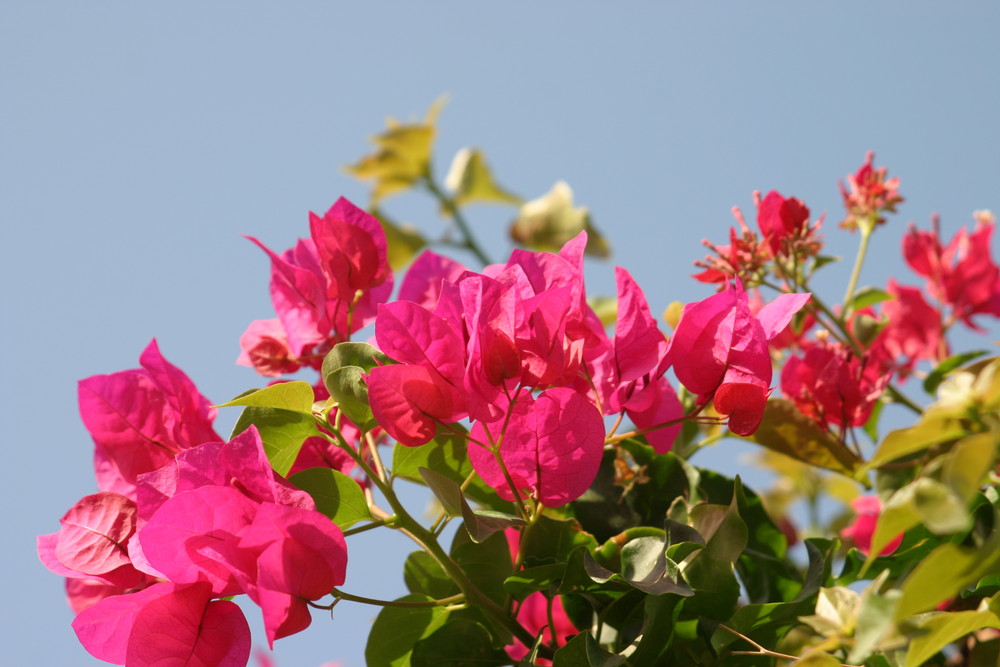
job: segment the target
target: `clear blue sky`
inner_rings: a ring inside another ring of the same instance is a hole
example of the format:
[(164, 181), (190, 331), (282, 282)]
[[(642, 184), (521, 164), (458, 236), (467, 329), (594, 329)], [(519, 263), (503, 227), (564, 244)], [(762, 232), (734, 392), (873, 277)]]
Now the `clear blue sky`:
[[(724, 241), (734, 203), (749, 211), (753, 189), (777, 189), (829, 214), (832, 243), (840, 210), (836, 181), (860, 165), (868, 148), (901, 179), (905, 205), (876, 239), (863, 282), (882, 285), (890, 274), (914, 284), (899, 258), (899, 236), (909, 219), (924, 225), (938, 211), (949, 236), (979, 208), (1000, 209), (1000, 45), (1000, 5), (994, 2), (666, 3), (530, 2), (173, 3), (8, 1), (0, 5), (0, 240), (4, 289), (2, 440), (9, 472), (2, 493), (8, 547), (0, 558), (8, 578), (0, 625), (3, 664), (56, 666), (95, 665), (74, 639), (59, 579), (45, 570), (34, 555), (34, 535), (56, 530), (58, 519), (78, 498), (95, 490), (90, 470), (91, 443), (77, 416), (75, 382), (82, 377), (136, 367), (139, 353), (153, 335), (167, 357), (187, 371), (207, 396), (219, 403), (260, 382), (250, 370), (235, 366), (239, 336), (252, 319), (272, 317), (266, 257), (239, 235), (248, 233), (281, 250), (307, 234), (307, 211), (324, 211), (342, 194), (363, 205), (367, 190), (338, 169), (368, 150), (366, 137), (381, 131), (385, 116), (419, 119), (436, 96), (449, 93), (437, 145), (441, 173), (461, 146), (481, 146), (502, 183), (526, 197), (537, 197), (565, 178), (613, 244), (616, 262), (630, 269), (659, 313), (669, 301), (702, 299), (710, 291), (688, 278), (703, 237)], [(374, 610), (343, 604), (332, 623), (317, 613), (309, 631), (277, 643), (280, 667), (309, 667), (333, 659), (361, 666), (363, 638)], [(346, 590), (376, 597), (399, 595), (404, 542), (357, 540)], [(435, 234), (442, 224), (429, 200), (406, 196), (388, 204), (388, 211)], [(481, 207), (472, 211), (473, 225), (502, 256), (508, 209)], [(596, 264), (588, 274), (591, 292), (612, 291), (611, 264)], [(835, 252), (851, 257), (854, 237), (834, 242)], [(849, 267), (831, 269), (838, 296)], [(227, 433), (237, 414), (224, 411), (218, 429)]]

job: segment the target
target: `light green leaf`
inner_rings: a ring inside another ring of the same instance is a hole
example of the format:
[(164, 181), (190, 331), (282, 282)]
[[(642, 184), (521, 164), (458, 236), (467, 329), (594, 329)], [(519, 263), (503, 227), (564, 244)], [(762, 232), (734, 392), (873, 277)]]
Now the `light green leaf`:
[(923, 633), (912, 640), (906, 655), (905, 667), (917, 667), (923, 664), (944, 647), (962, 637), (983, 628), (1000, 628), (1000, 619), (992, 610), (985, 609), (975, 611), (930, 613), (918, 621), (917, 626)]
[(341, 368), (349, 366), (359, 367), (365, 371), (369, 371), (376, 366), (392, 362), (386, 355), (370, 344), (359, 342), (342, 342), (333, 347), (324, 359), (321, 373), (324, 378), (329, 374)]
[(281, 382), (262, 389), (251, 390), (240, 395), (228, 402), (214, 407), (248, 406), (266, 408), (273, 408), (297, 412), (310, 415), (315, 398), (312, 386), (302, 381), (293, 381), (291, 382)]
[(1000, 531), (996, 531), (980, 548), (964, 547), (949, 543), (939, 546), (918, 564), (902, 584), (902, 598), (896, 612), (896, 620), (900, 621), (908, 616), (933, 609), (939, 603), (955, 596), (965, 587), (973, 584), (985, 575), (1000, 573)]
[(522, 203), (522, 199), (500, 187), (494, 179), (481, 150), (470, 148), (462, 148), (455, 156), (444, 182), (446, 187), (454, 193), (454, 200), (457, 205), (475, 202), (502, 203), (518, 205)]
[(868, 470), (876, 468), (893, 461), (924, 450), (933, 445), (955, 439), (964, 435), (966, 432), (949, 419), (925, 419), (914, 426), (893, 431), (888, 434), (866, 466)]
[(996, 433), (986, 432), (968, 436), (958, 441), (945, 457), (942, 473), (942, 481), (950, 487), (962, 501), (967, 502), (976, 493), (985, 477), (994, 466), (997, 456), (998, 440)]
[(857, 290), (852, 297), (850, 311), (857, 311), (867, 307), (888, 300), (896, 298), (887, 292), (872, 286), (866, 286)]
[(312, 415), (294, 411), (262, 407), (246, 407), (234, 427), (231, 438), (242, 432), (251, 425), (255, 425), (261, 437), (265, 453), (275, 472), (282, 476), (287, 475), (299, 453), (304, 442), (307, 438), (320, 435)]
[(949, 373), (975, 359), (988, 353), (988, 350), (975, 350), (968, 352), (952, 355), (942, 361), (930, 372), (924, 380), (923, 385), (924, 390), (929, 394), (933, 395)]
[(310, 494), (316, 503), (318, 511), (327, 516), (342, 529), (348, 528), (359, 521), (371, 518), (366, 498), (357, 481), (338, 471), (327, 468), (316, 467), (307, 469), (293, 475), (289, 480), (294, 485)]

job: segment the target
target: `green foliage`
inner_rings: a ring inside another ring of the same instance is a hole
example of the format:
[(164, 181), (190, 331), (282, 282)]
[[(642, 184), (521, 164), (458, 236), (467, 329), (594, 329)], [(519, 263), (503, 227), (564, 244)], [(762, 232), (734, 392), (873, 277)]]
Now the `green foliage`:
[(327, 516), (343, 529), (349, 528), (359, 521), (371, 518), (367, 500), (358, 483), (348, 476), (338, 471), (325, 468), (309, 468), (293, 475), (289, 480), (297, 487), (309, 493), (316, 503), (317, 510)]

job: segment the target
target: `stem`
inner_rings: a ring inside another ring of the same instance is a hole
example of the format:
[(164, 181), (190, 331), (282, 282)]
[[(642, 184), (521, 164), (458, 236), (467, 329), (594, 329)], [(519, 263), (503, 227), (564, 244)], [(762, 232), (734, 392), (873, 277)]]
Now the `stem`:
[(361, 468), (383, 495), (394, 511), (399, 529), (423, 549), (431, 555), (460, 588), (466, 601), (475, 606), (507, 629), (526, 645), (532, 645), (535, 637), (499, 606), (478, 589), (461, 567), (444, 550), (437, 541), (436, 536), (418, 522), (407, 512), (389, 484), (380, 479), (360, 454), (348, 445), (339, 431), (334, 431), (338, 446), (351, 456), (357, 465)]
[(464, 242), (461, 246), (471, 251), (484, 266), (492, 264), (492, 262), (476, 241), (467, 222), (455, 202), (438, 187), (428, 169), (428, 173), (423, 177), (422, 182), (427, 189), (438, 201), (448, 214), (452, 217), (464, 238)]
[[(605, 444), (615, 444), (624, 440), (638, 436), (657, 430), (685, 422), (690, 419), (694, 419), (707, 406), (707, 402), (695, 408), (692, 412), (677, 419), (669, 421), (642, 429), (638, 429), (615, 436), (605, 438)], [(723, 423), (721, 421), (711, 423)]]
[(390, 516), (384, 519), (378, 519), (360, 526), (355, 527), (341, 531), (345, 537), (365, 532), (369, 530), (383, 526), (387, 526), (392, 527), (392, 525), (395, 521), (395, 517), (390, 515)]
[[(752, 651), (731, 651), (731, 655), (758, 655), (794, 661), (800, 660), (802, 656), (795, 656), (777, 652), (767, 649), (750, 638), (724, 625), (720, 625), (719, 627), (733, 634), (754, 646), (756, 650)], [(841, 663), (844, 667), (862, 667), (860, 666), (852, 665)]]
[(874, 228), (874, 224), (870, 225), (859, 224), (860, 236), (860, 242), (854, 265), (845, 295), (843, 303), (844, 307), (844, 317), (846, 318), (850, 315), (852, 298), (855, 292), (867, 251), (870, 238)]
[(350, 594), (334, 588), (331, 594), (335, 597), (339, 599), (382, 607), (404, 607), (408, 608), (421, 607), (425, 608), (430, 607), (446, 606), (464, 601), (464, 594), (459, 594), (438, 600), (428, 601), (399, 601), (381, 600)]

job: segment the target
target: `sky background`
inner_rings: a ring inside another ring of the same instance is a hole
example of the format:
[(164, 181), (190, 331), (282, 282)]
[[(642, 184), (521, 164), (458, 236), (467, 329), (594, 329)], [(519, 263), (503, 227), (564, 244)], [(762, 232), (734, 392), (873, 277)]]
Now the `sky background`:
[[(657, 314), (672, 300), (694, 301), (712, 292), (689, 277), (704, 238), (725, 242), (733, 204), (752, 212), (752, 190), (774, 190), (803, 199), (816, 216), (825, 211), (831, 252), (851, 258), (857, 239), (835, 228), (842, 213), (836, 181), (858, 168), (869, 148), (901, 183), (905, 204), (875, 238), (862, 283), (882, 286), (890, 275), (917, 284), (899, 258), (899, 237), (910, 219), (925, 227), (936, 211), (949, 238), (978, 209), (1000, 210), (1000, 45), (1000, 5), (994, 2), (674, 3), (521, 2), (173, 3), (8, 1), (0, 4), (0, 237), (3, 304), (0, 436), (9, 470), (2, 491), (6, 547), (0, 558), (7, 580), (0, 618), (3, 664), (61, 666), (98, 664), (76, 642), (60, 580), (37, 562), (34, 536), (58, 530), (58, 519), (77, 499), (94, 491), (90, 442), (76, 411), (76, 380), (138, 366), (138, 354), (155, 335), (165, 356), (186, 371), (209, 399), (220, 403), (261, 382), (251, 370), (234, 365), (240, 335), (252, 319), (272, 318), (266, 256), (239, 235), (251, 234), (279, 251), (308, 233), (307, 211), (323, 212), (342, 194), (363, 206), (368, 189), (340, 168), (371, 150), (366, 138), (383, 130), (385, 117), (419, 120), (438, 95), (451, 99), (440, 117), (435, 166), (442, 176), (458, 148), (481, 146), (501, 184), (529, 199), (565, 179), (614, 247), (614, 261), (632, 271)], [(349, 666), (363, 665), (363, 643), (375, 609), (342, 603), (333, 622), (317, 613), (310, 630), (277, 643), (278, 667), (309, 667), (334, 658)], [(352, 539), (347, 591), (376, 598), (403, 594), (400, 562), (411, 547), (370, 533)], [(498, 260), (510, 250), (504, 233), (513, 209), (481, 206), (468, 212), (475, 230)], [(387, 212), (436, 236), (444, 225), (430, 199), (406, 195), (386, 203)], [(589, 293), (613, 293), (612, 264), (596, 262), (588, 270)], [(830, 301), (839, 298), (850, 268), (847, 262), (827, 270)], [(724, 463), (731, 474), (744, 465), (723, 445), (701, 463)], [(216, 429), (227, 434), (238, 411), (223, 409)], [(263, 645), (257, 611), (249, 609), (256, 645)]]

